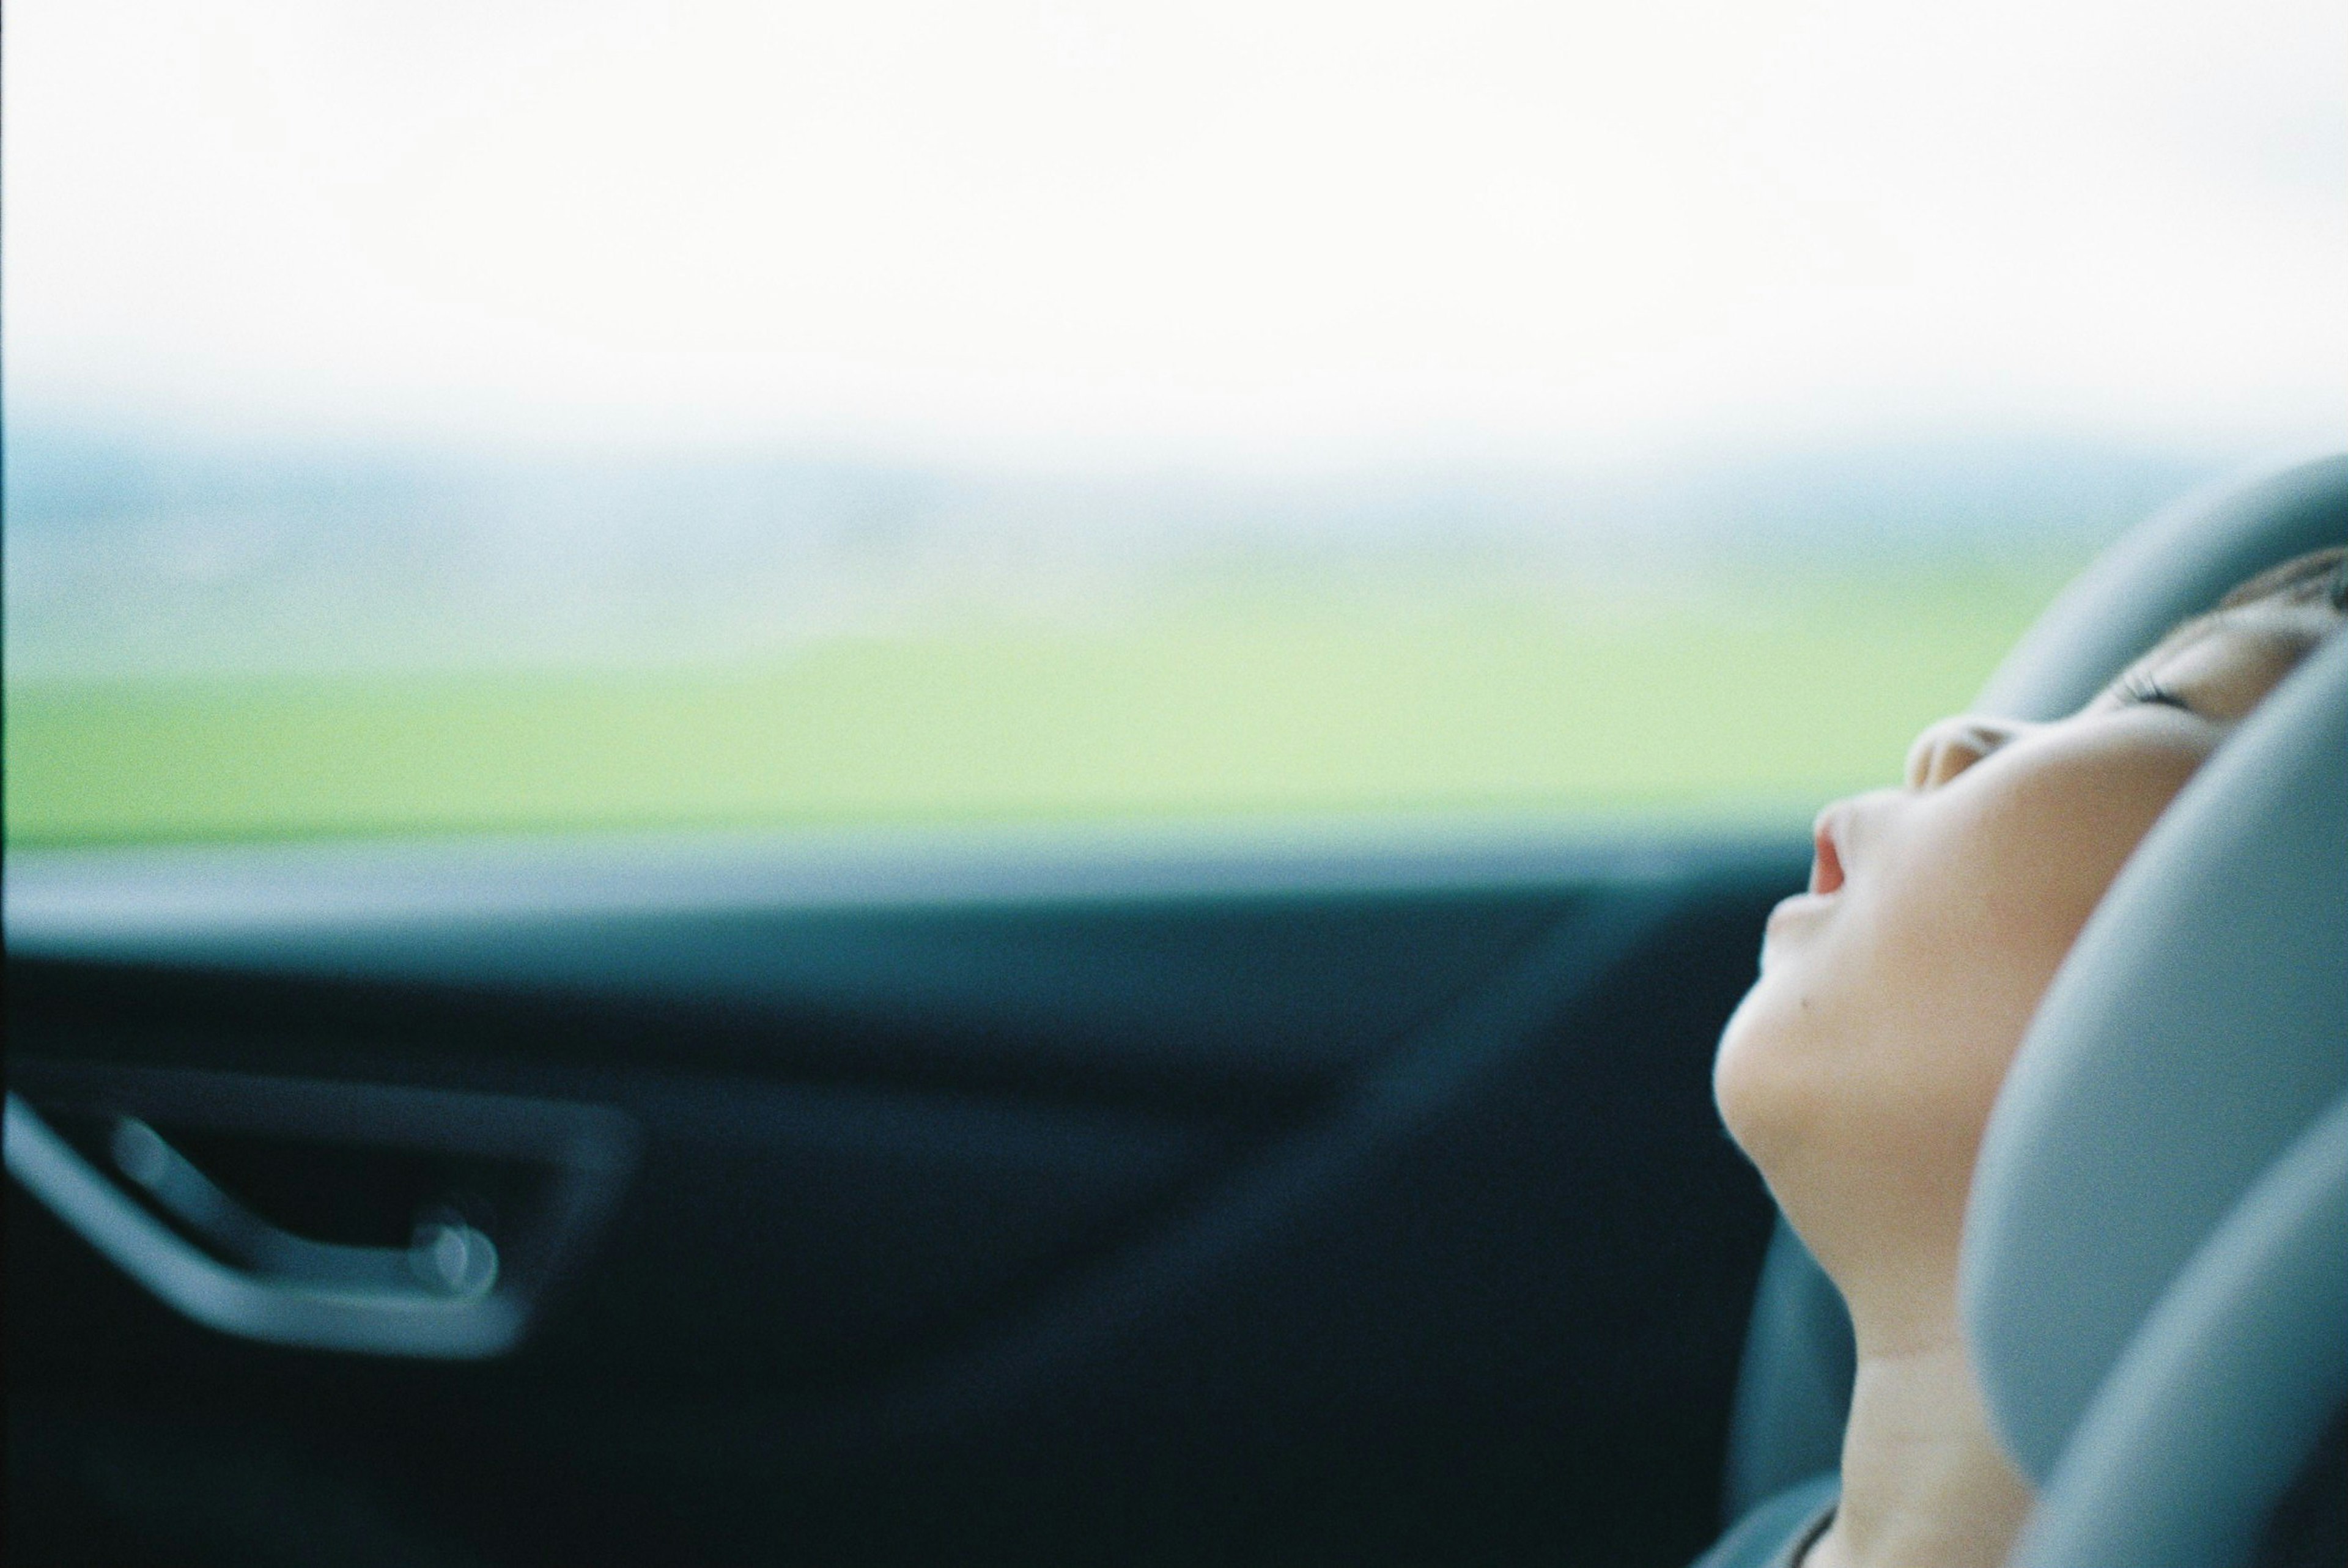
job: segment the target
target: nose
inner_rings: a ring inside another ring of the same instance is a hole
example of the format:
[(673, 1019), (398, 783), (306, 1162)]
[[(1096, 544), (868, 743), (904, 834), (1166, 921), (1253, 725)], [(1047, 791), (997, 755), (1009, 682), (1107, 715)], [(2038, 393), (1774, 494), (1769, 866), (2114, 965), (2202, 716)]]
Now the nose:
[(2023, 726), (2017, 723), (1962, 714), (1938, 722), (1925, 729), (1910, 749), (1906, 764), (1906, 784), (1910, 790), (1936, 789), (2012, 741)]

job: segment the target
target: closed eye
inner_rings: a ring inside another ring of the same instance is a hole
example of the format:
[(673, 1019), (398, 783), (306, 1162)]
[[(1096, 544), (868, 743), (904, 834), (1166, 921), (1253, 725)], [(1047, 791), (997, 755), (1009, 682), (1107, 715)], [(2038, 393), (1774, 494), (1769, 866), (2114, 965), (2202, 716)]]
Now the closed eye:
[(2136, 704), (2167, 705), (2187, 712), (2193, 712), (2191, 705), (2175, 691), (2148, 677), (2132, 676), (2119, 684), (2117, 694), (2124, 702)]

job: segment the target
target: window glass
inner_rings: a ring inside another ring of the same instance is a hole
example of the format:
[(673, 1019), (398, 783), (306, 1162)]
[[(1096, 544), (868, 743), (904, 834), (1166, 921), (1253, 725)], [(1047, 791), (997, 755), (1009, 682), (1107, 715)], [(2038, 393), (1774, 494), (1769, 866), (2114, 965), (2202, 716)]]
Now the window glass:
[(1308, 817), (1377, 825), (1499, 816), (1790, 821), (1821, 794), (1891, 778), (1909, 733), (1965, 701), (2016, 632), (2095, 548), (2157, 502), (2247, 459), (2337, 437), (2348, 415), (2346, 13), (2316, 0), (1992, 0), (1959, 8), (1821, 0), (1342, 5), (1297, 0), (844, 5), (21, 0), (6, 53), (6, 835), (13, 845), (681, 825)]

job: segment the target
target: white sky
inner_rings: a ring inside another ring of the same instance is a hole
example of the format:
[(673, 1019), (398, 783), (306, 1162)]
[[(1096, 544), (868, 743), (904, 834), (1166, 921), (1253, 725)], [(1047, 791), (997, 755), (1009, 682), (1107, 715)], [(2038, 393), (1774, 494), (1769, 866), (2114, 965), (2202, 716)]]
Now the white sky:
[(5, 89), (6, 349), (11, 415), (198, 421), (252, 431), (391, 430), (540, 439), (834, 439), (1032, 455), (1221, 453), (1257, 459), (1345, 450), (1574, 454), (1710, 428), (1816, 437), (1893, 424), (2085, 427), (2209, 443), (2338, 439), (2348, 428), (2348, 8), (2330, 0), (1619, 0), (1602, 4), (859, 0), (818, 5), (682, 0), (11, 0)]

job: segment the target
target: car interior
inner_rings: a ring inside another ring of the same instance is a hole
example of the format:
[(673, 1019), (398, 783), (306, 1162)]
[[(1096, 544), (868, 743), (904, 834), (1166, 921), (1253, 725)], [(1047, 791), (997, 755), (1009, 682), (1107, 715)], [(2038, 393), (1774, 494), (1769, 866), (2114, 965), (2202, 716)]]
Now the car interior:
[[(1802, 883), (1807, 843), (1747, 833), (1652, 834), (1385, 851), (1050, 838), (976, 847), (898, 835), (197, 845), (12, 853), (7, 873), (7, 1552), (21, 1563), (1690, 1563), (1735, 1518), (1833, 1468), (1852, 1357), (1838, 1303), (1715, 1120), (1708, 1069), (1773, 902)], [(2339, 1562), (2348, 1358), (2348, 643), (2301, 669), (2171, 810), (2113, 891), (2044, 1007), (1993, 1122), (1967, 1232), (1966, 1296), (1995, 1416), (2044, 1493), (2017, 1561), (2035, 1565)], [(2118, 543), (2053, 607), (1982, 692), (1984, 710), (2042, 717), (2071, 709), (2168, 625), (2253, 569), (2348, 534), (2348, 459), (2334, 457), (2192, 496)]]
[[(5, 1562), (35, 1568), (1780, 1568), (1838, 1491), (1858, 1356), (1845, 1305), (1722, 1122), (1714, 1068), (1776, 908), (1846, 880), (1822, 803), (1893, 783), (1920, 725), (2073, 713), (2172, 627), (2266, 567), (2347, 543), (2348, 9), (2328, 0), (1343, 4), (1336, 0), (13, 0), (0, 67), (0, 787), (5, 1027)], [(1987, 1134), (1964, 1231), (1963, 1316), (1987, 1414), (2038, 1497), (2011, 1568), (2348, 1567), (2348, 635), (2334, 635), (2235, 728), (2135, 854), (2044, 1000)]]

